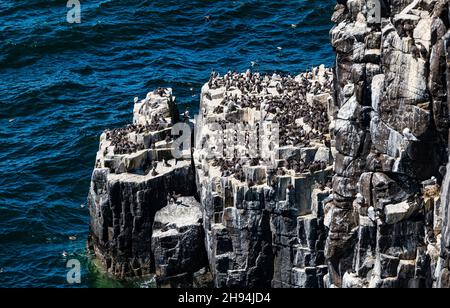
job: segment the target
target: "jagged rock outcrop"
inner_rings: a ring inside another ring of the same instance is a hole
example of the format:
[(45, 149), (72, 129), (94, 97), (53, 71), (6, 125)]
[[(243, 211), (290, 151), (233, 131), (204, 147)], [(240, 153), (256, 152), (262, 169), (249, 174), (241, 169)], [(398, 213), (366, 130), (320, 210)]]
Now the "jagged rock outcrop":
[[(295, 77), (288, 76), (230, 73), (222, 77), (215, 75), (203, 90), (201, 106), (202, 113), (196, 124), (197, 129), (193, 160), (185, 153), (186, 159), (172, 160), (174, 141), (170, 136), (172, 125), (178, 120), (176, 108), (170, 89), (160, 89), (150, 93), (144, 101), (135, 101), (134, 124), (121, 129), (106, 132), (102, 135), (89, 196), (91, 216), (91, 247), (108, 271), (120, 278), (148, 275), (155, 272), (159, 286), (209, 286), (212, 278), (216, 287), (318, 287), (323, 285), (323, 278), (327, 271), (324, 256), (324, 247), (326, 236), (324, 200), (331, 200), (332, 155), (329, 108), (334, 106), (331, 95), (332, 75), (330, 70), (321, 67)], [(226, 138), (220, 143), (212, 143), (218, 125)], [(200, 197), (200, 206), (192, 198), (184, 199), (180, 196), (195, 196), (195, 186)], [(212, 146), (223, 147), (220, 159), (209, 155), (218, 153)], [(169, 199), (177, 199), (181, 204), (168, 204)], [(231, 127), (226, 124), (240, 124), (244, 127)], [(268, 128), (267, 124), (276, 124), (280, 126)], [(280, 137), (273, 140), (262, 137)], [(183, 207), (186, 200), (189, 206)]]
[[(331, 92), (332, 72), (321, 67), (296, 77), (264, 76), (248, 72), (244, 74), (228, 73), (224, 77), (215, 76), (203, 87), (194, 156), (199, 194), (202, 201), (206, 244), (210, 266), (217, 287), (318, 287), (323, 285), (323, 277), (327, 272), (324, 256), (324, 245), (326, 237), (323, 202), (331, 194), (330, 178), (332, 174), (332, 157), (330, 144), (328, 109), (333, 106)], [(264, 146), (266, 137), (276, 135), (271, 131), (263, 131), (267, 124), (280, 124), (279, 143), (272, 148)], [(211, 156), (211, 149), (221, 148), (224, 143), (224, 151), (214, 152), (220, 156)], [(243, 123), (247, 125), (232, 127), (232, 123)], [(254, 135), (257, 125), (260, 129), (259, 134)]]
[(178, 117), (171, 89), (160, 89), (149, 94), (142, 102), (136, 101), (134, 113), (134, 124), (118, 129), (106, 131), (102, 134), (95, 169), (92, 176), (89, 198), (90, 217), (91, 215), (89, 245), (108, 272), (119, 278), (124, 278), (149, 275), (154, 272), (155, 265), (152, 247), (152, 228), (156, 212), (168, 205), (168, 195), (195, 196), (195, 174), (190, 159), (176, 160), (172, 158), (173, 139), (171, 135), (171, 127)]

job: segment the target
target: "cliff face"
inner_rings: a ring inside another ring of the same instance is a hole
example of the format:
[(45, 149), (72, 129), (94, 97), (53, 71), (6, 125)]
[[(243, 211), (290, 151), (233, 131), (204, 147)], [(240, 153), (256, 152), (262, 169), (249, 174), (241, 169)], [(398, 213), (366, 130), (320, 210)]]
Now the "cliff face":
[(171, 136), (171, 127), (180, 120), (170, 89), (158, 89), (135, 104), (133, 125), (102, 134), (89, 196), (91, 217), (90, 246), (109, 272), (120, 278), (156, 274), (159, 286), (274, 287), (363, 287), (384, 288), (407, 287), (450, 287), (450, 181), (448, 143), (449, 117), (448, 109), (449, 69), (449, 2), (444, 0), (339, 0), (333, 15), (332, 44), (337, 54), (334, 71), (321, 67), (295, 77), (288, 76), (228, 73), (222, 77), (213, 74), (209, 82), (203, 87), (192, 152), (184, 153), (184, 159), (173, 159), (174, 140)]
[[(321, 287), (327, 270), (324, 257), (324, 247), (326, 235), (322, 201), (331, 195), (332, 156), (330, 142), (328, 109), (333, 100), (331, 94), (332, 72), (322, 67), (296, 77), (266, 76), (249, 73), (243, 74), (229, 73), (222, 77), (215, 76), (203, 88), (194, 158), (197, 177), (197, 186), (203, 207), (204, 226), (210, 267), (217, 287)], [(265, 136), (274, 134), (263, 130), (264, 124), (280, 123), (279, 146), (272, 150), (264, 147)], [(226, 155), (211, 155), (211, 149), (224, 145)], [(258, 153), (251, 153), (253, 149)]]
[[(203, 232), (195, 227), (199, 220), (195, 211), (181, 211), (185, 218), (163, 226), (160, 210), (167, 212), (164, 208), (182, 197), (191, 197), (195, 195), (195, 175), (190, 158), (174, 160), (172, 156), (173, 140), (171, 133), (172, 125), (179, 119), (171, 89), (159, 89), (148, 94), (144, 100), (135, 103), (133, 124), (122, 128), (104, 132), (101, 137), (99, 150), (97, 154), (96, 168), (93, 173), (89, 197), (89, 203), (91, 219), (89, 244), (92, 250), (108, 272), (119, 278), (139, 277), (149, 275), (156, 272), (163, 273), (161, 283), (170, 284), (165, 279), (175, 275), (174, 285), (191, 286), (193, 273), (207, 265), (204, 258), (192, 258), (189, 252), (183, 251), (180, 246), (187, 245), (191, 242), (203, 242)], [(187, 271), (185, 263), (193, 260), (197, 261)], [(195, 208), (195, 201), (189, 200), (188, 206)], [(196, 255), (201, 256), (201, 248)], [(154, 227), (155, 215), (157, 222)]]
[(331, 225), (326, 251), (330, 272), (329, 285), (352, 287), (431, 287), (442, 275), (442, 270), (435, 270), (439, 253), (440, 234), (442, 229), (441, 210), (439, 191), (447, 156), (448, 119), (445, 36), (449, 22), (447, 1), (357, 1), (340, 1), (332, 18), (338, 23), (331, 33), (333, 45), (337, 53), (335, 93), (338, 111), (335, 130), (337, 154), (333, 181), (334, 207), (333, 221), (340, 221)]
[[(324, 200), (331, 200), (332, 153), (329, 109), (334, 107), (332, 91), (333, 73), (322, 66), (299, 76), (264, 76), (248, 72), (244, 74), (230, 73), (223, 77), (213, 76), (203, 89), (200, 116), (196, 120), (196, 136), (192, 159), (187, 152), (184, 159), (173, 159), (174, 141), (170, 136), (172, 127), (178, 120), (170, 89), (150, 92), (145, 100), (135, 102), (134, 124), (117, 130), (107, 131), (102, 135), (90, 191), (91, 231), (90, 242), (92, 249), (108, 271), (119, 278), (142, 276), (155, 273), (159, 286), (209, 286), (211, 282), (217, 287), (323, 287), (324, 277), (327, 273), (324, 250), (328, 224), (325, 220)], [(277, 128), (267, 128), (267, 124), (280, 124)], [(199, 196), (200, 203), (194, 200), (194, 196)]]

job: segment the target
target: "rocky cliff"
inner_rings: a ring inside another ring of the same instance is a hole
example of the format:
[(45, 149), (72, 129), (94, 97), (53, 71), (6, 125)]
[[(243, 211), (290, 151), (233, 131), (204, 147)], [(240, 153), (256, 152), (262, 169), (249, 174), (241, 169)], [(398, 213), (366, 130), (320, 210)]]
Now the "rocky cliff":
[[(96, 167), (93, 173), (89, 197), (89, 207), (91, 216), (89, 246), (108, 272), (119, 278), (137, 277), (149, 275), (156, 272), (164, 274), (164, 279), (174, 275), (175, 286), (190, 284), (193, 273), (207, 265), (205, 258), (192, 258), (192, 252), (185, 252), (182, 246), (192, 242), (203, 242), (203, 231), (198, 228), (199, 219), (198, 207), (192, 199), (196, 192), (194, 171), (189, 153), (184, 153), (187, 158), (174, 159), (172, 155), (173, 144), (172, 125), (179, 120), (179, 115), (171, 89), (159, 89), (149, 93), (143, 101), (136, 99), (133, 124), (122, 128), (104, 132), (100, 139), (100, 146), (97, 155)], [(170, 212), (165, 207), (178, 202), (182, 208), (184, 204), (194, 209), (177, 212), (183, 217), (169, 223), (162, 218), (160, 211)], [(190, 249), (198, 249), (195, 253), (201, 257), (203, 246), (191, 245)], [(183, 197), (191, 197), (190, 201), (183, 203)], [(192, 264), (186, 265), (187, 260), (195, 260)], [(177, 269), (173, 270), (173, 264), (178, 264)]]
[[(448, 162), (448, 121), (449, 3), (443, 0), (339, 0), (332, 18), (336, 25), (331, 31), (331, 41), (336, 53), (336, 64), (333, 70), (320, 67), (297, 76), (263, 75), (249, 71), (241, 74), (229, 72), (223, 76), (214, 73), (202, 90), (199, 115), (193, 122), (186, 113), (181, 120), (170, 88), (152, 91), (143, 101), (135, 100), (134, 124), (102, 134), (89, 196), (91, 217), (90, 247), (109, 272), (120, 278), (156, 274), (159, 286), (216, 287), (342, 287), (347, 288), (450, 287), (450, 227), (449, 222), (450, 176), (445, 167)], [(173, 124), (184, 122), (195, 128), (192, 148), (175, 159), (173, 153), (179, 145), (172, 134)]]
[[(331, 195), (332, 162), (329, 108), (333, 103), (331, 88), (333, 77), (331, 72), (322, 67), (296, 77), (286, 76), (263, 76), (248, 72), (244, 74), (228, 73), (222, 77), (215, 76), (203, 87), (194, 158), (197, 177), (197, 187), (202, 204), (209, 264), (217, 287), (318, 287), (323, 285), (323, 277), (327, 272), (324, 256), (324, 247), (326, 235), (322, 201)], [(264, 147), (264, 141), (271, 142), (267, 135), (273, 136), (274, 132), (268, 128), (263, 132), (265, 124), (280, 124), (276, 148)], [(225, 147), (219, 153), (213, 150), (221, 146)]]
[(442, 215), (445, 211), (440, 202), (440, 187), (447, 160), (448, 119), (445, 36), (449, 22), (447, 1), (340, 1), (332, 18), (338, 25), (331, 31), (332, 43), (336, 51), (335, 86), (336, 103), (339, 110), (336, 117), (335, 135), (337, 151), (333, 184), (334, 201), (331, 206), (334, 210), (326, 251), (330, 272), (328, 284), (340, 287), (429, 287), (440, 284), (443, 269), (436, 268), (441, 243)]

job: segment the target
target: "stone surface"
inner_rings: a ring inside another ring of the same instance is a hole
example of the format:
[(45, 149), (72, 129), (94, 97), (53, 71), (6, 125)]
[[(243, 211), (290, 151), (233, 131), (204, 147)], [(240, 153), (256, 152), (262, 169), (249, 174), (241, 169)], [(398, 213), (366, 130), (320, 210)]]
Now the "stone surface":
[[(436, 241), (439, 236), (442, 218), (442, 203), (439, 197), (440, 171), (448, 160), (447, 145), (448, 116), (446, 72), (447, 68), (445, 43), (448, 21), (448, 1), (383, 1), (379, 19), (370, 16), (366, 1), (346, 1), (337, 5), (334, 19), (337, 25), (331, 32), (332, 42), (337, 54), (336, 69), (336, 92), (339, 123), (335, 129), (337, 148), (333, 193), (341, 198), (335, 198), (335, 208), (347, 204), (349, 212), (352, 204), (356, 216), (330, 208), (330, 232), (334, 221), (339, 221), (338, 233), (331, 232), (328, 237), (326, 255), (331, 265), (328, 285), (347, 287), (426, 287), (437, 286), (438, 278), (434, 273), (446, 271), (438, 266)], [(419, 183), (433, 177), (438, 180), (435, 188), (421, 189)], [(443, 197), (447, 200), (448, 183), (443, 182)], [(406, 128), (415, 136), (414, 141), (404, 134)], [(344, 262), (347, 255), (354, 259), (350, 262)], [(445, 248), (444, 239), (441, 249)]]
[[(332, 75), (330, 70), (320, 67), (308, 73), (294, 77), (273, 75), (265, 76), (248, 72), (244, 74), (227, 73), (224, 77), (215, 76), (203, 87), (200, 120), (201, 126), (198, 131), (194, 154), (197, 176), (197, 186), (203, 207), (204, 226), (210, 267), (217, 287), (297, 287), (308, 288), (323, 285), (324, 267), (324, 247), (326, 232), (323, 222), (324, 210), (323, 201), (332, 193), (329, 181), (332, 171), (332, 150), (326, 145), (330, 139), (329, 130), (329, 110)], [(222, 160), (208, 157), (210, 147), (205, 141), (214, 139), (214, 130), (219, 122), (225, 136), (236, 133), (222, 124), (246, 122), (251, 125), (258, 123), (262, 126), (267, 122), (281, 124), (279, 143), (272, 151), (264, 152), (264, 148), (255, 156), (246, 155), (230, 156), (224, 151)], [(285, 121), (297, 124), (290, 128), (285, 127)], [(316, 114), (315, 120), (310, 114)]]
[[(170, 89), (159, 89), (148, 94), (146, 99), (136, 103), (134, 112), (135, 124), (103, 133), (100, 139), (100, 149), (97, 155), (96, 168), (93, 172), (88, 200), (91, 218), (89, 244), (92, 250), (108, 272), (119, 278), (140, 277), (154, 273), (155, 264), (152, 249), (152, 230), (155, 214), (167, 205), (169, 195), (191, 196), (195, 195), (195, 176), (190, 160), (174, 160), (171, 155), (171, 146), (170, 127), (178, 116), (178, 111), (169, 108), (168, 102), (172, 100)], [(165, 144), (162, 150), (154, 149), (157, 142)]]
[[(171, 203), (156, 213), (153, 226), (152, 241), (152, 247), (155, 263), (155, 270), (157, 279), (157, 283), (161, 286), (168, 285), (172, 287), (193, 287), (194, 279), (194, 274), (197, 280), (201, 279), (205, 280), (199, 272), (207, 265), (207, 256), (204, 244), (204, 234), (202, 224), (202, 218), (201, 205), (192, 197), (186, 198), (182, 197)], [(185, 281), (180, 284), (178, 279), (172, 278), (185, 276)], [(207, 275), (206, 271), (203, 276)]]

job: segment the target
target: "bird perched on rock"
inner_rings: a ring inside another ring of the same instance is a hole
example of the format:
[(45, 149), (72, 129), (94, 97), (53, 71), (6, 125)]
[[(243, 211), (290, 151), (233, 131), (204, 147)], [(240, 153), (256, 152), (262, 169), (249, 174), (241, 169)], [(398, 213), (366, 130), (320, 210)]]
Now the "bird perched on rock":
[(431, 179), (427, 180), (426, 180), (420, 183), (425, 187), (428, 186), (432, 186), (437, 184), (437, 180), (436, 177), (433, 176)]
[(358, 193), (356, 196), (356, 202), (360, 205), (364, 204), (364, 196), (363, 198), (362, 194)]
[(369, 219), (373, 221), (374, 223), (377, 219), (377, 217), (376, 212), (374, 208), (375, 207), (369, 207), (368, 211), (368, 215)]
[(188, 122), (190, 119), (190, 113), (188, 109), (186, 109), (183, 114), (183, 118), (185, 122)]
[(174, 202), (174, 200), (171, 193), (169, 192), (167, 195), (167, 203), (169, 204), (173, 204)]
[(150, 175), (154, 176), (157, 176), (158, 174), (158, 172), (156, 171), (158, 164), (155, 160), (152, 165), (153, 171), (152, 169), (152, 174)]
[(427, 48), (421, 43), (419, 41), (416, 45), (418, 50), (418, 55), (419, 55), (423, 58), (427, 58), (428, 50), (427, 52)]
[(178, 203), (181, 202), (177, 199), (181, 198), (181, 195), (177, 195), (174, 190), (171, 195), (172, 198), (174, 203), (180, 204)]
[(420, 52), (418, 47), (417, 46), (413, 44), (411, 48), (411, 53), (413, 57), (413, 58), (417, 60), (420, 56)]
[(403, 131), (404, 140), (410, 142), (419, 142), (419, 138), (418, 140), (411, 132), (409, 128), (405, 128)]

